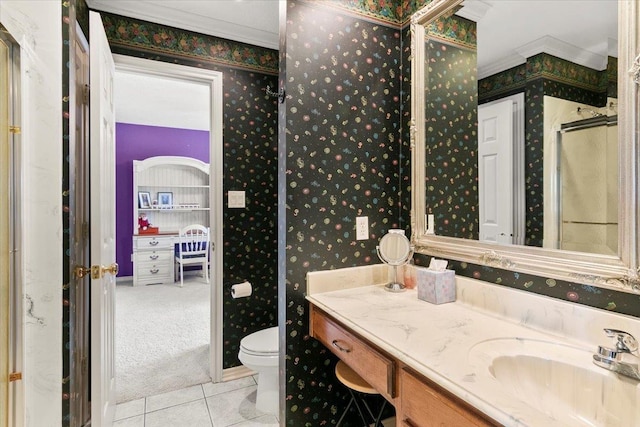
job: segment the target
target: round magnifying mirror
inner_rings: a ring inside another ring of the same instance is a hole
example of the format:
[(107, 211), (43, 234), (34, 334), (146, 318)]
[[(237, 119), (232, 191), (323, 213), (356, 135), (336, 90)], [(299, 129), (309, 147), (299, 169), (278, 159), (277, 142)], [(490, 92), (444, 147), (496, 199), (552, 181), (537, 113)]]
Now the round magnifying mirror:
[(396, 233), (389, 233), (382, 237), (378, 246), (376, 247), (379, 258), (385, 263), (393, 267), (393, 278), (392, 282), (386, 285), (385, 289), (391, 292), (400, 292), (405, 290), (405, 286), (397, 281), (397, 267), (406, 264), (413, 255), (413, 250), (409, 241), (404, 234)]

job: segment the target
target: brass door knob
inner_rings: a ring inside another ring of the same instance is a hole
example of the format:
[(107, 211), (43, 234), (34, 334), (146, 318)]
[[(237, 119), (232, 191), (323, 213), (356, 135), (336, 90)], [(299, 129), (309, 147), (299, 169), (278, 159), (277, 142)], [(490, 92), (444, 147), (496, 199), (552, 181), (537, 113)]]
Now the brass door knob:
[(102, 266), (102, 273), (110, 273), (115, 276), (116, 275), (117, 275), (119, 271), (119, 267), (118, 263), (113, 262), (110, 266), (106, 267)]
[(119, 266), (117, 263), (112, 263), (109, 267), (94, 265), (90, 267), (78, 266), (74, 267), (74, 274), (77, 279), (81, 279), (90, 273), (92, 279), (99, 279), (103, 277), (105, 273), (109, 273), (113, 275), (117, 275), (119, 271)]

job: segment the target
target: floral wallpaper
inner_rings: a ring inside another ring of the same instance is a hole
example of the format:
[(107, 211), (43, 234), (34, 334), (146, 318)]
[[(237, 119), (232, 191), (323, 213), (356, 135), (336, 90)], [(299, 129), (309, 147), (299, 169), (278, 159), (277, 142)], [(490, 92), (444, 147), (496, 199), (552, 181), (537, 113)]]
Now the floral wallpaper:
[(425, 107), (426, 145), (426, 212), (435, 215), (435, 234), (461, 238), (477, 239), (479, 218), (478, 206), (477, 113), (477, 82), (475, 78), (477, 64), (475, 47), (471, 49), (437, 41), (429, 37), (426, 42), (426, 60), (428, 64), (425, 83), (428, 94)]
[(178, 63), (185, 61), (189, 62), (198, 61), (202, 63), (215, 64), (219, 66), (234, 67), (272, 74), (278, 71), (278, 57), (276, 51), (269, 49), (191, 32), (184, 30), (139, 20), (132, 19), (103, 12), (102, 17), (106, 33), (113, 51), (123, 48), (130, 52), (149, 53), (171, 57)]
[[(285, 196), (286, 222), (281, 238), (286, 239), (286, 285), (286, 300), (279, 303), (286, 316), (285, 425), (299, 427), (335, 424), (346, 404), (347, 393), (333, 372), (336, 359), (328, 350), (309, 336), (306, 291), (306, 272), (378, 263), (375, 248), (378, 240), (390, 228), (403, 227), (399, 194), (408, 194), (408, 182), (400, 177), (405, 174), (400, 167), (407, 145), (400, 130), (401, 112), (402, 70), (401, 30), (337, 12), (335, 8), (312, 2), (289, 1), (287, 13), (286, 55), (286, 75), (287, 101), (280, 106), (286, 129), (280, 136), (279, 144), (285, 158), (285, 181), (279, 183)], [(355, 216), (368, 215), (370, 235), (369, 240), (355, 240)]]

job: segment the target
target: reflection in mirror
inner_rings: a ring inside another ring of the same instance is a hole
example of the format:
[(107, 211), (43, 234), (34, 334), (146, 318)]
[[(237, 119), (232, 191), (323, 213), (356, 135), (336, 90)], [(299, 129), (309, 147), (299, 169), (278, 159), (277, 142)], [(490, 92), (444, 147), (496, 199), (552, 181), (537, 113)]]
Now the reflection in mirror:
[(397, 280), (397, 267), (406, 264), (413, 255), (413, 250), (409, 241), (402, 231), (398, 232), (391, 231), (380, 239), (379, 246), (376, 247), (378, 255), (381, 261), (393, 267), (393, 280), (385, 286), (385, 290), (392, 292), (400, 292), (404, 290), (405, 286)]
[[(613, 1), (590, 1), (576, 15), (574, 2), (522, 1), (465, 1), (451, 14), (426, 27), (424, 46), (425, 53), (426, 213), (435, 215), (435, 235), (464, 238), (494, 243), (545, 247), (617, 255), (617, 245), (617, 210), (607, 208), (618, 203), (616, 194), (589, 192), (571, 185), (561, 186), (562, 180), (570, 175), (570, 164), (581, 164), (580, 173), (594, 183), (612, 182), (617, 175), (617, 161), (609, 162), (607, 167), (575, 159), (564, 163), (554, 154), (559, 148), (555, 136), (562, 124), (591, 118), (593, 114), (614, 115), (617, 95), (616, 74), (617, 3)], [(616, 155), (616, 131), (608, 132), (606, 123), (602, 129), (583, 132), (603, 136), (598, 142), (582, 144), (576, 151), (584, 158), (608, 158), (601, 154)], [(571, 216), (562, 200), (589, 200), (591, 215)], [(599, 240), (599, 245), (588, 244), (592, 239)]]
[(412, 117), (411, 128), (412, 156), (412, 242), (420, 253), (628, 291), (640, 291), (637, 173), (638, 149), (638, 87), (632, 80), (640, 42), (637, 38), (640, 12), (637, 2), (598, 0), (586, 2), (554, 1), (433, 0), (412, 16)]

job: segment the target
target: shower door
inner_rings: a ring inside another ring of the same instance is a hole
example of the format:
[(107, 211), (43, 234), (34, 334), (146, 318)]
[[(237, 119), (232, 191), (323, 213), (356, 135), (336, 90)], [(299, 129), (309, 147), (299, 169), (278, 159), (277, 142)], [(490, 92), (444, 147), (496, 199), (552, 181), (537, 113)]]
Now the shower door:
[(20, 129), (19, 104), (20, 88), (19, 49), (18, 45), (5, 28), (0, 23), (0, 129), (9, 131), (0, 132), (0, 427), (16, 424), (15, 416), (22, 402), (17, 400), (21, 384), (22, 356), (20, 351), (22, 339), (18, 320), (21, 316), (20, 306), (21, 282), (19, 271), (19, 247), (20, 217), (18, 200), (20, 193), (19, 171), (21, 162), (19, 148)]
[(615, 117), (602, 116), (595, 118), (563, 125), (559, 146), (559, 191), (560, 203), (559, 228), (559, 249), (610, 255), (616, 255), (618, 251), (618, 167), (617, 121)]

